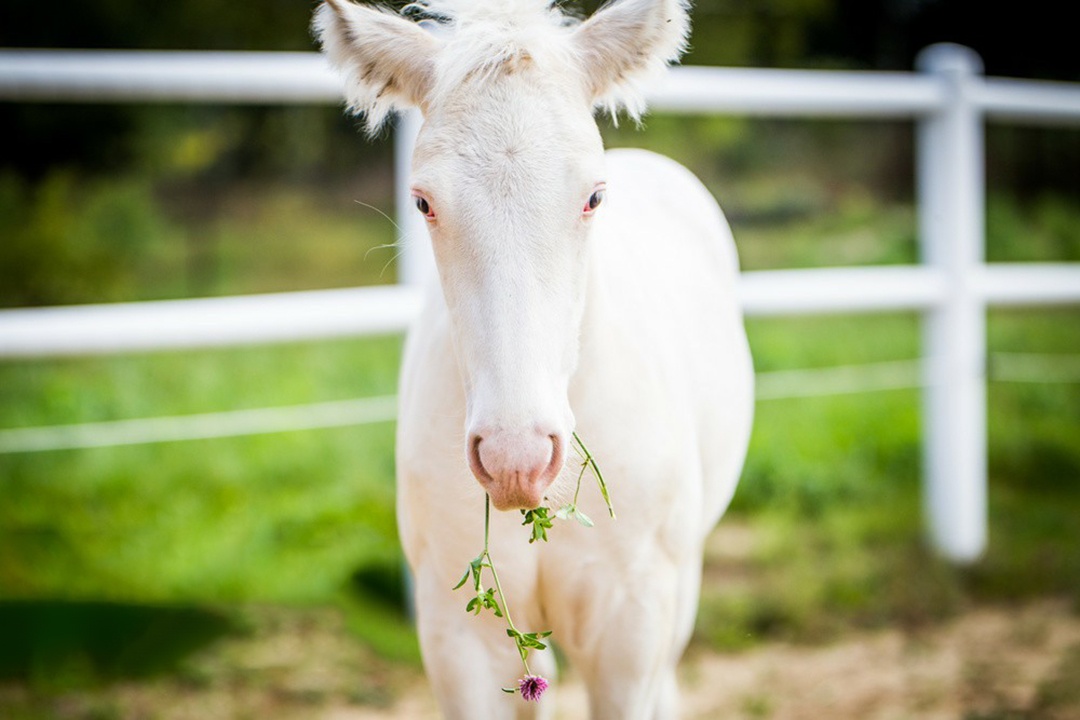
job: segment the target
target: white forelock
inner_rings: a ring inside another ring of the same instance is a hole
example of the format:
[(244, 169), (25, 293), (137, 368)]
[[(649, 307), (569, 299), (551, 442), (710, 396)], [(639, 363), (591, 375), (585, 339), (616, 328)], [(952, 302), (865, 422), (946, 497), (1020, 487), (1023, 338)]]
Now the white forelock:
[(436, 61), (436, 80), (431, 101), (435, 104), (469, 77), (482, 78), (510, 62), (527, 56), (549, 71), (556, 70), (555, 60), (567, 67), (572, 56), (568, 32), (579, 20), (565, 15), (549, 0), (501, 0), (495, 3), (488, 0), (419, 0), (406, 8), (406, 12), (413, 12), (439, 23), (433, 30), (445, 43)]

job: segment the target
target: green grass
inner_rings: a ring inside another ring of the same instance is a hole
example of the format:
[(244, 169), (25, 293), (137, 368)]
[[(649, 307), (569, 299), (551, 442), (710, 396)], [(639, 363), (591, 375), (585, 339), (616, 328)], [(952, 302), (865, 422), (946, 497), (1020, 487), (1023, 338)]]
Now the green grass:
[[(0, 456), (6, 502), (0, 505), (0, 590), (4, 597), (104, 598), (136, 601), (159, 600), (237, 601), (244, 600), (308, 601), (328, 599), (359, 566), (397, 552), (393, 506), (393, 426), (382, 425), (204, 441)], [(0, 367), (0, 413), (4, 427), (112, 419), (291, 404), (394, 393), (400, 340), (388, 338), (251, 349), (44, 362), (10, 363)]]

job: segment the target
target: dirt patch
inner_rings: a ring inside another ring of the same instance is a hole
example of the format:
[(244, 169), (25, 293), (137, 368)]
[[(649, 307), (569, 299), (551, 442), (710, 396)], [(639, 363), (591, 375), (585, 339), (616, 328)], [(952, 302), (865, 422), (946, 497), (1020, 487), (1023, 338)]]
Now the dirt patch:
[(810, 648), (770, 645), (733, 656), (702, 655), (687, 662), (684, 682), (685, 716), (689, 718), (861, 719), (890, 718), (1080, 718), (1080, 698), (1061, 697), (1061, 685), (1078, 681), (1069, 675), (1073, 655), (1080, 651), (1080, 622), (1063, 603), (1038, 603), (1018, 609), (983, 609), (965, 614), (953, 622), (913, 635), (892, 631), (856, 635), (826, 647)]

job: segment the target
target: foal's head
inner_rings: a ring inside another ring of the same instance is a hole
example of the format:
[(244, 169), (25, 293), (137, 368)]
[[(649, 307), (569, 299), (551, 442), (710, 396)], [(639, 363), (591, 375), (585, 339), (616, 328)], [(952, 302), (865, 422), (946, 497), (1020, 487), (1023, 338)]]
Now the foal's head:
[(578, 341), (584, 304), (589, 235), (595, 213), (602, 213), (605, 184), (603, 149), (592, 111), (599, 105), (614, 111), (622, 105), (635, 117), (643, 108), (635, 86), (680, 53), (687, 33), (686, 0), (615, 0), (584, 22), (569, 21), (547, 0), (426, 0), (419, 7), (430, 19), (419, 24), (402, 17), (341, 0), (327, 0), (318, 10), (314, 24), (327, 55), (346, 77), (346, 95), (352, 110), (365, 113), (369, 129), (377, 128), (391, 109), (418, 106), (425, 117), (414, 154), (412, 188), (417, 210), (425, 216), (450, 317), (467, 397), (466, 454), (470, 467), (497, 509), (536, 508), (563, 467), (574, 422), (568, 399), (568, 384), (578, 362)]

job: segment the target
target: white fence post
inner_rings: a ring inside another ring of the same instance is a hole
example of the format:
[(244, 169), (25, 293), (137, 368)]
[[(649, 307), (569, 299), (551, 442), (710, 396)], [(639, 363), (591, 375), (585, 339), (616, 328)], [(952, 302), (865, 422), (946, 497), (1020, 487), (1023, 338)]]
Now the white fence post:
[(434, 260), (424, 219), (416, 209), (411, 197), (411, 189), (408, 182), (411, 170), (411, 162), (416, 139), (423, 120), (418, 110), (399, 113), (395, 126), (394, 149), (394, 175), (396, 218), (398, 229), (398, 283), (413, 286), (421, 285), (435, 270)]
[(944, 556), (958, 562), (972, 562), (984, 552), (987, 540), (987, 464), (985, 359), (986, 353), (986, 308), (976, 283), (984, 260), (985, 191), (984, 184), (984, 115), (972, 98), (982, 80), (982, 61), (974, 51), (962, 46), (946, 44), (929, 47), (919, 55), (918, 68), (940, 80), (946, 97), (943, 108), (919, 119), (917, 126), (917, 171), (920, 245), (923, 261), (940, 272), (945, 280), (945, 299), (924, 316), (924, 397), (923, 420), (925, 463), (924, 498), (931, 540)]

